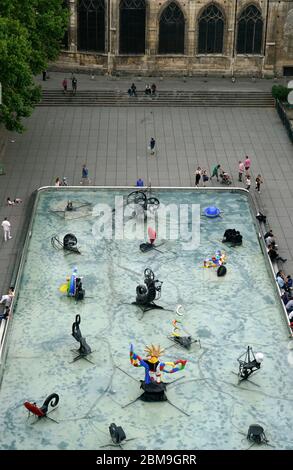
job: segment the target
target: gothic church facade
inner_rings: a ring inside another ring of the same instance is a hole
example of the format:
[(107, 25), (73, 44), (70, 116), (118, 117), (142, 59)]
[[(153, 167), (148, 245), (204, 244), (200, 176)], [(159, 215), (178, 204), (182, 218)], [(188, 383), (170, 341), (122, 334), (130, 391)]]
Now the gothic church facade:
[(267, 77), (293, 75), (293, 1), (263, 0), (220, 0), (216, 1), (204, 0), (65, 0), (70, 12), (68, 32), (64, 40), (63, 51), (59, 62), (92, 69), (102, 74), (171, 75), (194, 76), (244, 76)]

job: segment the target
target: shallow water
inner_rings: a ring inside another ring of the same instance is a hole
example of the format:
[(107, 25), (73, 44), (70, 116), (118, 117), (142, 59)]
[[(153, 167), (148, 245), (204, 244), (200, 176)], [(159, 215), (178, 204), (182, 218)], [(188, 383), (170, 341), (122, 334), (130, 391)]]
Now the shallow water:
[[(0, 393), (1, 407), (0, 449), (97, 449), (111, 442), (107, 427), (113, 422), (123, 427), (128, 438), (136, 438), (124, 444), (126, 449), (244, 449), (250, 446), (245, 436), (250, 424), (257, 423), (263, 426), (271, 443), (278, 449), (292, 449), (293, 433), (291, 425), (293, 417), (291, 392), (293, 387), (292, 363), (288, 333), (278, 299), (261, 250), (246, 195), (235, 192), (173, 190), (152, 192), (164, 204), (198, 204), (193, 213), (213, 204), (221, 209), (223, 216), (214, 220), (200, 216), (200, 244), (192, 250), (187, 250), (187, 242), (182, 239), (164, 241), (158, 236), (157, 245), (164, 242), (157, 252), (140, 253), (139, 245), (143, 240), (98, 239), (98, 203), (114, 205), (115, 196), (129, 193), (123, 190), (87, 190), (83, 191), (47, 191), (40, 194), (15, 309), (6, 367)], [(181, 412), (169, 403), (146, 403), (139, 401), (122, 408), (141, 394), (139, 380), (144, 378), (144, 368), (133, 368), (129, 362), (129, 345), (132, 341), (136, 353), (143, 356), (145, 344), (159, 344), (167, 349), (161, 360), (170, 361), (181, 358), (188, 360), (185, 371), (163, 376), (166, 382), (182, 379), (167, 388), (168, 400), (190, 416)], [(143, 270), (149, 266), (163, 283), (161, 299), (156, 302), (167, 311), (152, 310), (144, 314), (134, 305), (136, 285), (143, 281)], [(264, 354), (264, 361), (260, 370), (247, 381), (237, 386), (238, 358), (249, 345)], [(32, 416), (29, 421), (23, 403), (27, 400), (41, 405), (47, 396), (54, 392), (60, 395), (59, 406), (50, 414), (59, 424), (43, 419), (32, 425), (35, 420)], [(78, 303), (58, 290), (76, 266), (82, 279), (86, 298)], [(184, 327), (195, 339), (200, 338), (201, 346), (195, 342), (189, 351), (175, 346), (169, 339), (174, 318), (181, 320)], [(81, 315), (80, 329), (94, 352), (88, 357), (94, 364), (83, 359), (72, 363), (79, 345), (71, 335), (71, 327), (77, 313)], [(78, 255), (56, 250), (51, 246), (51, 237), (57, 233), (61, 241), (66, 233), (75, 233), (82, 254)], [(225, 250), (227, 257), (227, 273), (225, 277), (217, 278), (216, 269), (203, 269), (203, 260), (213, 255), (217, 249)], [(234, 249), (220, 242), (226, 228), (237, 228), (243, 236), (243, 246)], [(76, 205), (89, 204), (71, 213), (63, 211), (69, 198)], [(174, 214), (167, 223), (176, 231), (177, 223)], [(183, 305), (183, 316), (176, 315), (176, 306)], [(139, 217), (138, 228), (143, 228), (143, 220)]]

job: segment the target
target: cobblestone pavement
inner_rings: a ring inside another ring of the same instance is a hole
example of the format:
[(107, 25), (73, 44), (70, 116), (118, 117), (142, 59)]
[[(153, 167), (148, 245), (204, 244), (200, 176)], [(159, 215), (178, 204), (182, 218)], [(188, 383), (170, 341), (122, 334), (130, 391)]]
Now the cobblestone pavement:
[[(209, 170), (218, 162), (233, 176), (233, 183), (237, 186), (238, 160), (249, 154), (252, 159), (252, 181), (251, 192), (266, 214), (277, 238), (280, 254), (289, 259), (284, 269), (293, 275), (293, 200), (292, 196), (293, 170), (292, 146), (275, 109), (213, 108), (90, 108), (42, 107), (35, 110), (33, 114), (26, 122), (27, 131), (22, 135), (11, 133), (5, 135), (0, 132), (0, 139), (7, 142), (6, 150), (0, 159), (5, 166), (6, 174), (0, 177), (1, 222), (6, 215), (12, 224), (12, 240), (5, 243), (0, 240), (0, 294), (6, 291), (10, 281), (22, 233), (26, 207), (32, 191), (41, 186), (54, 184), (56, 177), (67, 176), (69, 184), (79, 185), (82, 165), (87, 164), (93, 185), (134, 185), (138, 177), (159, 186), (189, 186), (194, 184), (193, 172), (198, 165)], [(97, 77), (92, 81), (88, 76), (83, 76), (78, 84), (87, 87), (89, 82), (104, 88), (114, 84), (108, 79)], [(267, 85), (269, 90), (273, 82), (269, 80), (260, 80), (255, 83), (243, 80), (241, 88), (239, 79), (236, 83), (239, 89)], [(167, 89), (184, 89), (185, 83), (181, 80), (170, 79), (159, 83)], [(64, 74), (52, 73), (45, 86), (58, 87)], [(157, 152), (155, 157), (149, 156), (147, 148), (151, 136), (157, 140)], [(254, 179), (259, 172), (264, 180), (260, 194), (255, 194)], [(20, 206), (6, 207), (7, 196), (11, 198), (20, 197), (24, 202)], [(230, 87), (236, 85), (225, 79), (209, 80), (209, 88), (224, 83)], [(119, 87), (125, 88), (132, 79), (119, 80)], [(197, 81), (201, 86), (205, 86), (203, 79)]]

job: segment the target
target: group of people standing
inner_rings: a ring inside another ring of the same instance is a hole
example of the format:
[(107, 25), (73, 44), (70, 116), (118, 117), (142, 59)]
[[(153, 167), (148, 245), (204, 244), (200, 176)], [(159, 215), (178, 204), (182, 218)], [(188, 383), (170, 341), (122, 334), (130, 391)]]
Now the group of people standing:
[[(86, 185), (90, 184), (89, 175), (89, 171), (85, 163), (82, 167), (82, 171), (80, 184), (82, 185)], [(55, 181), (55, 185), (56, 187), (63, 186), (68, 186), (68, 182), (66, 177), (63, 177), (61, 180), (58, 176)]]
[[(251, 178), (250, 173), (251, 163), (251, 159), (247, 155), (244, 161), (239, 160), (238, 180), (239, 182), (243, 182), (244, 172), (245, 174), (245, 178), (246, 188), (249, 192), (251, 185)], [(260, 186), (263, 182), (260, 174), (258, 174), (256, 178), (255, 183), (256, 184), (255, 188), (259, 193), (260, 191)]]
[(56, 187), (63, 186), (68, 186), (67, 179), (68, 178), (64, 177), (63, 176), (62, 181), (58, 176), (55, 181), (55, 185)]
[[(77, 90), (77, 81), (76, 77), (72, 74), (71, 80), (72, 88), (72, 94), (75, 95)], [(64, 78), (62, 82), (63, 92), (65, 94), (67, 93), (68, 89), (68, 82), (67, 78)]]
[[(209, 179), (212, 180), (215, 176), (218, 182), (219, 180), (219, 175), (222, 179), (222, 182), (225, 181), (229, 182), (231, 179), (227, 172), (223, 170), (220, 164), (216, 164), (213, 168), (211, 174), (210, 179), (207, 174), (207, 170), (198, 166), (194, 173), (195, 179), (195, 186), (198, 187), (202, 178), (203, 186), (205, 186), (205, 184)], [(251, 186), (251, 178), (250, 174), (251, 164), (251, 159), (247, 155), (244, 161), (239, 160), (238, 173), (238, 182), (245, 182), (247, 191), (249, 191)], [(262, 178), (260, 174), (258, 174), (255, 180), (255, 190), (260, 193), (260, 187), (263, 182)]]
[(203, 185), (205, 188), (205, 184), (209, 179), (209, 178), (207, 174), (207, 170), (202, 168), (198, 166), (194, 173), (195, 179), (195, 187), (198, 187), (201, 179), (203, 180)]

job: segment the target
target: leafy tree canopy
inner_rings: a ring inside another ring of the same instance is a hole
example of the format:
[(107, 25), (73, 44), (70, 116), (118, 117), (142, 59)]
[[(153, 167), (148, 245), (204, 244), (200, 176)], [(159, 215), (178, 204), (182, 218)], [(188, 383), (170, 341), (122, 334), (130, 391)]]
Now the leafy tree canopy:
[(33, 76), (47, 68), (48, 61), (53, 60), (58, 56), (61, 44), (68, 22), (68, 10), (64, 6), (64, 0), (0, 0), (0, 81), (2, 85), (2, 106), (0, 106), (0, 120), (9, 130), (24, 131), (20, 118), (30, 116), (34, 106), (40, 99), (41, 94), (40, 89), (34, 82)]
[(276, 84), (272, 86), (272, 94), (275, 99), (279, 99), (281, 101), (286, 101), (290, 90), (286, 87), (282, 85), (276, 85)]

